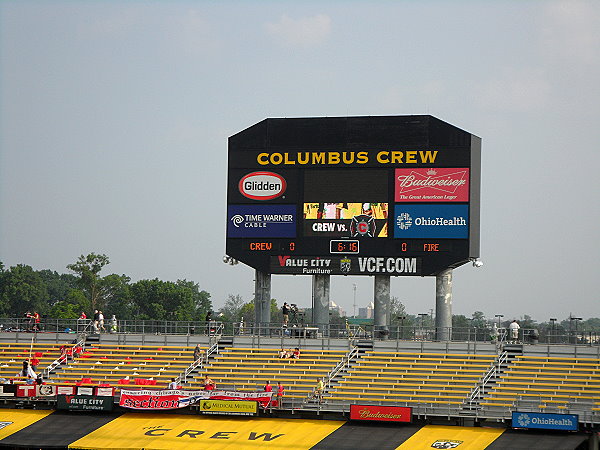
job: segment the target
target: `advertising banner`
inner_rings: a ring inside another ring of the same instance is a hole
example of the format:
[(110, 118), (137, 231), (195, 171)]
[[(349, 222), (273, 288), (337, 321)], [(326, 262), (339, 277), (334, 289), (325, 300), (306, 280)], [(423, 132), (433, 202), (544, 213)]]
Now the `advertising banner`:
[(395, 169), (395, 202), (469, 202), (469, 168), (418, 168), (416, 169)]
[(10, 385), (6, 384), (8, 385), (0, 385), (0, 397), (14, 397), (16, 394), (17, 389), (16, 385)]
[(56, 386), (50, 385), (39, 385), (37, 386), (36, 395), (39, 396), (55, 396), (57, 391)]
[(84, 411), (111, 411), (113, 408), (113, 397), (103, 396), (72, 395), (71, 395), (57, 395), (57, 409), (61, 410)]
[(201, 390), (195, 391), (173, 390), (121, 390), (121, 396), (119, 405), (128, 408), (140, 410), (162, 410), (183, 408), (202, 400), (248, 400), (258, 402), (264, 406), (268, 404), (271, 398), (272, 393), (268, 392), (246, 392), (224, 391), (207, 391)]
[(94, 393), (94, 387), (81, 386), (77, 386), (77, 395), (93, 395)]
[(227, 237), (234, 238), (259, 237), (267, 238), (286, 237), (296, 237), (296, 205), (268, 205), (258, 204), (256, 205), (229, 205), (228, 210)]
[(257, 413), (258, 409), (258, 403), (254, 401), (244, 401), (200, 400), (200, 411), (204, 414), (217, 414), (240, 415), (253, 415)]
[(271, 258), (270, 273), (279, 274), (318, 274), (345, 275), (374, 274), (378, 273), (396, 275), (419, 275), (421, 271), (421, 258), (411, 257), (359, 257), (351, 256), (313, 257), (295, 257), (288, 255), (283, 255)]
[(388, 421), (395, 422), (406, 422), (408, 423), (412, 421), (412, 408), (408, 407), (396, 407), (364, 405), (350, 405), (350, 419), (353, 420)]
[(75, 393), (75, 386), (57, 386), (57, 395), (74, 395)]
[(436, 238), (467, 239), (469, 230), (469, 205), (451, 205), (447, 204), (437, 205), (422, 205), (414, 204), (404, 205), (395, 205), (394, 232), (394, 238), (408, 239), (409, 238)]
[(388, 203), (303, 203), (303, 226), (304, 236), (341, 237), (388, 237), (387, 225)]
[(36, 395), (36, 390), (37, 386), (35, 385), (17, 385), (17, 389), (16, 394), (17, 397), (35, 397)]
[(578, 415), (562, 414), (554, 414), (531, 412), (521, 412), (517, 411), (512, 413), (512, 427), (514, 428), (547, 429), (569, 431), (578, 431)]
[(112, 387), (97, 387), (96, 390), (96, 395), (99, 396), (114, 396), (114, 388)]

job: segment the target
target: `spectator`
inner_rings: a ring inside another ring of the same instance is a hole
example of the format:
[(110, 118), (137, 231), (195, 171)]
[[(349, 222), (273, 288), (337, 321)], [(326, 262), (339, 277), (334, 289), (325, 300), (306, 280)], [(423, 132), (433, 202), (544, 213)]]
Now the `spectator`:
[(82, 311), (79, 317), (79, 320), (86, 320), (87, 318), (87, 314), (86, 316), (85, 312)]
[(175, 378), (172, 378), (170, 383), (168, 385), (168, 389), (174, 390), (179, 388), (178, 384), (177, 383)]
[(283, 325), (285, 327), (287, 327), (289, 318), (289, 310), (290, 312), (289, 305), (285, 302), (284, 302), (282, 307)]
[(321, 403), (323, 394), (324, 386), (323, 382), (321, 378), (317, 378), (317, 383), (315, 387), (314, 394), (314, 398), (318, 400), (319, 403)]
[(270, 385), (270, 381), (267, 381), (264, 387), (264, 392), (272, 392), (272, 386)]
[(102, 311), (99, 311), (98, 317), (99, 327), (102, 331), (106, 332), (106, 330), (104, 326), (104, 316)]
[(94, 310), (93, 321), (93, 327), (95, 332), (99, 332), (99, 317), (100, 315), (98, 310)]
[(288, 351), (287, 351), (282, 348), (280, 352), (279, 353), (279, 359), (284, 359), (289, 358), (290, 355)]
[(41, 385), (45, 383), (44, 382), (41, 374), (38, 374), (38, 375), (35, 381), (37, 385)]
[(16, 376), (29, 377), (34, 379), (38, 377), (37, 376), (34, 370), (32, 369), (27, 360), (26, 360), (24, 361), (23, 362), (23, 366), (21, 372)]
[(206, 374), (204, 378), (203, 385), (204, 383), (204, 390), (207, 391), (211, 391), (215, 389), (216, 387), (216, 383)]
[(520, 327), (516, 319), (509, 324), (509, 328), (510, 336), (512, 340), (518, 340)]
[(36, 358), (35, 357), (30, 360), (30, 364), (33, 371), (36, 371), (40, 361)]
[(35, 311), (34, 312), (32, 315), (33, 326), (33, 330), (36, 332), (40, 331), (40, 326), (41, 318), (39, 313)]
[(298, 360), (300, 359), (300, 352), (299, 348), (296, 347), (291, 355), (291, 359)]
[(281, 408), (282, 404), (282, 401), (284, 393), (284, 386), (280, 383), (282, 382), (278, 382), (277, 391), (277, 403), (279, 408)]
[(117, 332), (118, 324), (118, 322), (115, 315), (112, 315), (110, 322), (110, 333), (114, 333), (113, 334)]
[(198, 343), (194, 350), (193, 355), (194, 361), (198, 361), (200, 359), (202, 352), (199, 346), (199, 344)]

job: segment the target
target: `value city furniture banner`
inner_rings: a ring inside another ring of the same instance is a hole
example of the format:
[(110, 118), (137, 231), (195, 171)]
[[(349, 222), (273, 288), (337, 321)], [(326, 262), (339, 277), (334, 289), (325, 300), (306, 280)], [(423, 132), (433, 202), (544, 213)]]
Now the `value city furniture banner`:
[(529, 412), (521, 412), (517, 411), (512, 413), (512, 427), (515, 428), (547, 429), (569, 431), (578, 431), (578, 415), (562, 414), (556, 414)]
[(392, 407), (365, 405), (350, 405), (350, 420), (357, 420), (387, 421), (396, 422), (405, 422), (410, 423), (412, 420), (412, 408), (408, 407)]
[(140, 410), (162, 410), (183, 408), (196, 403), (201, 400), (239, 400), (254, 401), (260, 403), (263, 407), (268, 404), (272, 396), (272, 392), (246, 392), (224, 391), (205, 391), (201, 390), (195, 391), (173, 390), (152, 391), (150, 390), (121, 390), (121, 396), (119, 405), (128, 408)]
[(57, 409), (63, 410), (90, 411), (112, 411), (114, 400), (113, 396), (99, 396), (77, 395), (57, 395)]

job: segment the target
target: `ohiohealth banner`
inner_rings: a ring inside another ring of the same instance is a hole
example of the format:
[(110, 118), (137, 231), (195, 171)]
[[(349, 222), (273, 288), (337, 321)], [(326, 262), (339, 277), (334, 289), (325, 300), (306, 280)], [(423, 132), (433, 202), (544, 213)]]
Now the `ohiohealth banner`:
[(141, 410), (162, 410), (183, 408), (196, 403), (200, 400), (240, 400), (257, 401), (263, 406), (267, 405), (271, 399), (272, 392), (254, 392), (216, 391), (205, 391), (201, 390), (195, 391), (173, 390), (121, 390), (121, 396), (119, 405), (127, 408)]
[(517, 412), (512, 412), (512, 427), (514, 428), (547, 429), (569, 431), (578, 431), (578, 415), (562, 414), (554, 414), (530, 412)]

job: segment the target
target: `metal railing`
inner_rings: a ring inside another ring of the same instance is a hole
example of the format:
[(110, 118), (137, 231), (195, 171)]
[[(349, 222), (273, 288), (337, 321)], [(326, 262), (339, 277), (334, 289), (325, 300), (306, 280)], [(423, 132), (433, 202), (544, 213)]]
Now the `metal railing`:
[[(547, 327), (531, 328), (521, 328), (518, 332), (518, 339), (514, 340), (506, 328), (476, 327), (463, 327), (441, 328), (422, 326), (410, 326), (394, 325), (386, 326), (343, 324), (312, 324), (308, 323), (290, 324), (286, 327), (276, 323), (229, 322), (132, 320), (117, 320), (114, 327), (109, 320), (105, 322), (106, 333), (129, 334), (239, 336), (298, 337), (307, 338), (336, 338), (347, 339), (351, 342), (362, 339), (409, 341), (497, 342), (509, 342), (516, 341), (526, 344), (543, 344), (600, 345), (600, 332), (585, 330), (564, 330)], [(91, 319), (57, 319), (45, 318), (36, 326), (29, 318), (0, 318), (0, 331), (33, 332), (88, 333), (97, 332)]]

